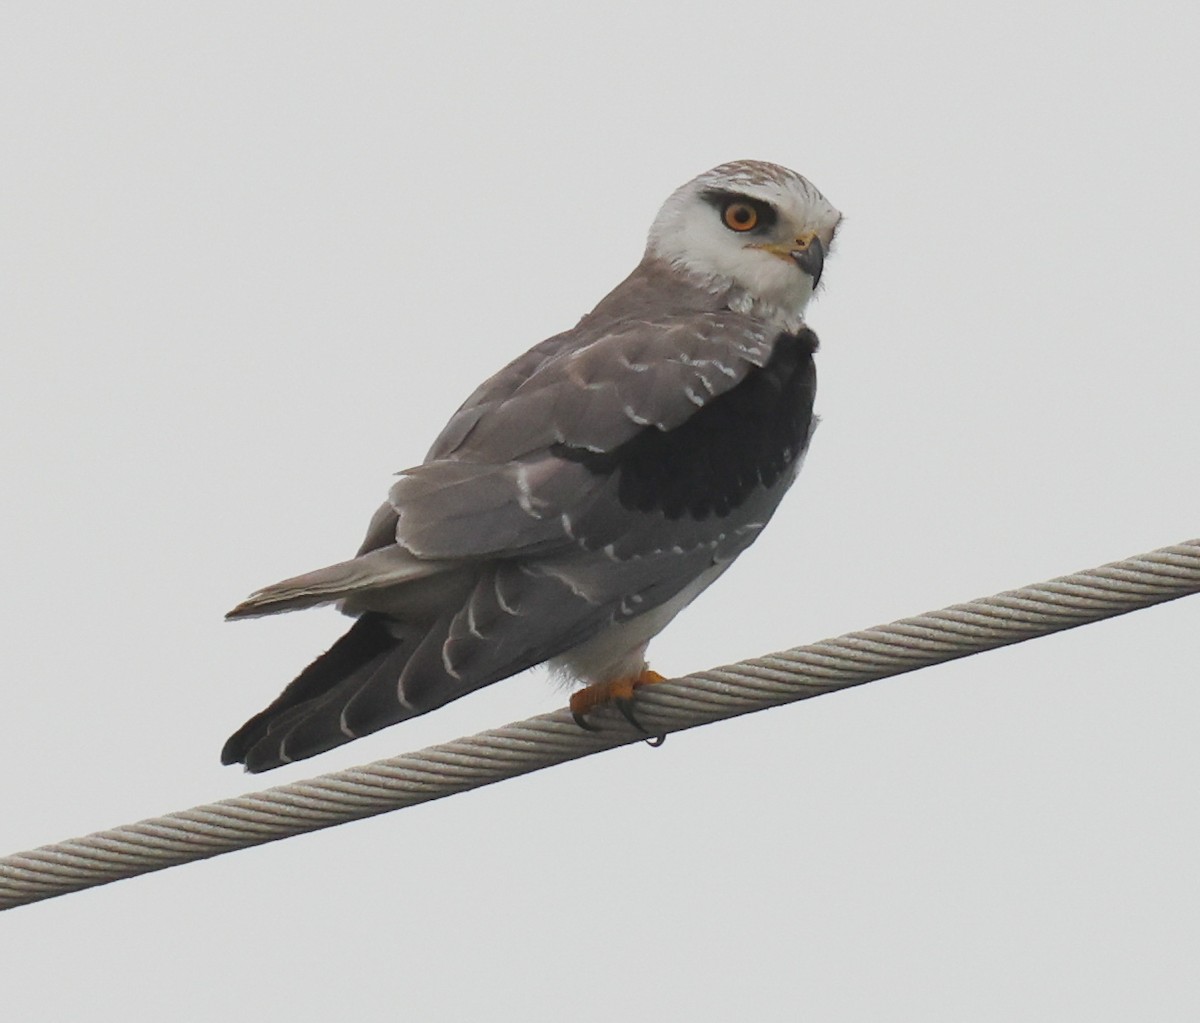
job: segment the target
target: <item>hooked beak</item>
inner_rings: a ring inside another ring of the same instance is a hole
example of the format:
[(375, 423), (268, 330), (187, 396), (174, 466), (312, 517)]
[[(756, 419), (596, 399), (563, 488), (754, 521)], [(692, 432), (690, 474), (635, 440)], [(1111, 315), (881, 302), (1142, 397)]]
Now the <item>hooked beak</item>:
[(824, 247), (819, 237), (814, 234), (802, 236), (796, 240), (796, 245), (789, 248), (789, 256), (804, 273), (811, 277), (814, 290), (822, 275), (825, 253)]
[(825, 249), (823, 243), (815, 233), (810, 232), (794, 238), (794, 242), (752, 246), (764, 250), (780, 258), (794, 263), (811, 278), (814, 290), (821, 277), (825, 255)]

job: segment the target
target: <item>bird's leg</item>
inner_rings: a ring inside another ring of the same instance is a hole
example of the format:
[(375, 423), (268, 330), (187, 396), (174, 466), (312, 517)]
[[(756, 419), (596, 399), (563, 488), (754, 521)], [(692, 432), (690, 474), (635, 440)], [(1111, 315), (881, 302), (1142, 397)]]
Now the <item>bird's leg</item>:
[(572, 694), (569, 706), (575, 722), (582, 728), (589, 731), (599, 731), (598, 727), (587, 722), (586, 715), (598, 708), (613, 703), (624, 717), (635, 727), (644, 733), (648, 732), (636, 718), (633, 711), (634, 691), (639, 686), (658, 683), (666, 680), (664, 676), (645, 667), (639, 674), (601, 683), (592, 684)]

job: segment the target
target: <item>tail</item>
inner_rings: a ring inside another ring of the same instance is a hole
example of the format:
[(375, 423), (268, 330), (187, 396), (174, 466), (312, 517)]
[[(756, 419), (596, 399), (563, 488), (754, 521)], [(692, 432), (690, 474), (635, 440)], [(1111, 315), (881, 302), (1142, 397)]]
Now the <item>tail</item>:
[[(469, 570), (443, 571), (439, 578), (370, 595), (373, 601), (386, 596), (388, 611), (366, 610), (342, 638), (304, 670), (271, 705), (248, 721), (227, 741), (221, 756), (223, 764), (243, 763), (248, 771), (259, 772), (321, 753), (361, 736), (429, 712), (478, 689), (550, 659), (588, 638), (611, 619), (611, 610), (584, 600), (571, 603), (572, 583), (549, 576), (533, 577), (521, 563), (500, 562)], [(401, 600), (410, 589), (419, 591), (409, 599)], [(270, 590), (285, 591), (286, 582)]]
[(258, 616), (299, 609), (339, 600), (369, 590), (377, 590), (401, 585), (443, 573), (452, 563), (442, 560), (420, 560), (400, 546), (393, 544), (345, 561), (274, 584), (256, 592), (228, 613), (225, 618), (232, 619)]
[(361, 616), (344, 636), (311, 664), (269, 706), (246, 722), (225, 744), (220, 757), (223, 764), (243, 763), (248, 772), (260, 772), (317, 754), (409, 716), (402, 704), (395, 700), (393, 712), (383, 716), (354, 732), (345, 721), (345, 708), (355, 696), (376, 681), (397, 680), (425, 630), (407, 630), (380, 614), (368, 613)]

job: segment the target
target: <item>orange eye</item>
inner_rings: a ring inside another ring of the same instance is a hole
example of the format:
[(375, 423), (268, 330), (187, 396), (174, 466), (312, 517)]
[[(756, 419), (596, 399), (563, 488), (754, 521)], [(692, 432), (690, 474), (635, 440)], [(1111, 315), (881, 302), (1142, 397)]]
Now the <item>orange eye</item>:
[(756, 210), (748, 203), (735, 201), (726, 206), (723, 211), (723, 220), (726, 226), (732, 230), (739, 232), (746, 232), (754, 229), (759, 221), (759, 216)]

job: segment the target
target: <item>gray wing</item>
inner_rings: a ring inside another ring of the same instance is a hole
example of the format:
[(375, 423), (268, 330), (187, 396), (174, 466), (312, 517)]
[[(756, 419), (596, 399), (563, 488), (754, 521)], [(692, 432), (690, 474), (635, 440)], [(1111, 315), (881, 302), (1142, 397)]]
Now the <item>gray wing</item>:
[[(452, 419), (434, 445), (429, 461), (405, 472), (390, 494), (390, 505), (399, 512), (394, 539), (421, 557), (511, 556), (584, 541), (574, 524), (600, 501), (610, 473), (597, 473), (573, 456), (578, 452), (594, 455), (612, 454), (644, 431), (670, 433), (766, 363), (772, 355), (774, 338), (758, 321), (736, 313), (697, 313), (662, 320), (625, 322), (596, 336), (559, 335), (531, 352), (480, 388)], [(390, 523), (377, 521), (373, 533), (378, 542)]]
[[(455, 445), (445, 456), (407, 473), (392, 490), (399, 544), (423, 558), (479, 559), (476, 584), (463, 604), (445, 618), (428, 662), (405, 669), (410, 678), (444, 672), (480, 685), (558, 655), (613, 622), (628, 620), (665, 603), (715, 566), (736, 558), (765, 526), (794, 477), (812, 431), (816, 338), (808, 330), (754, 343), (745, 317), (704, 314), (666, 323), (628, 325), (580, 348), (563, 348), (505, 394), (480, 390), (475, 429), (456, 432)], [(355, 602), (366, 609), (387, 610), (365, 601)]]

